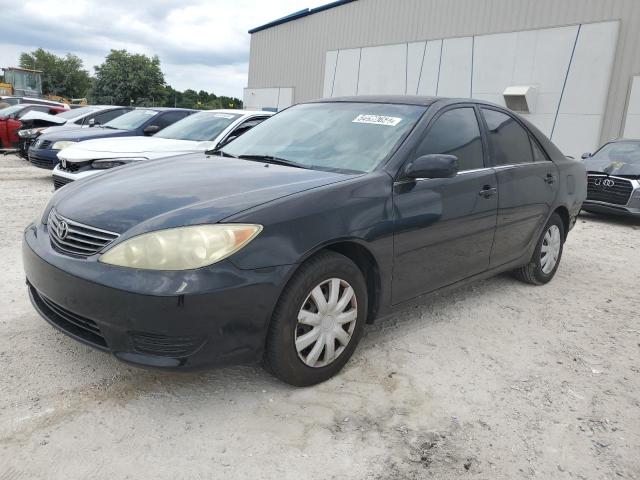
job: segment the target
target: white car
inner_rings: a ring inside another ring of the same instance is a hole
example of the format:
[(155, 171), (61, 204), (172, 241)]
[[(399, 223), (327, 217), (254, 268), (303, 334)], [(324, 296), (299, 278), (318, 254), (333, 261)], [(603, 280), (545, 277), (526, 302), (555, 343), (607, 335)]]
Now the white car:
[(60, 161), (53, 171), (53, 182), (56, 189), (68, 183), (97, 174), (105, 170), (130, 163), (216, 149), (236, 138), (271, 116), (273, 112), (241, 110), (211, 110), (195, 113), (165, 128), (157, 134), (149, 137), (143, 136), (96, 139), (77, 143), (61, 150), (57, 155)]

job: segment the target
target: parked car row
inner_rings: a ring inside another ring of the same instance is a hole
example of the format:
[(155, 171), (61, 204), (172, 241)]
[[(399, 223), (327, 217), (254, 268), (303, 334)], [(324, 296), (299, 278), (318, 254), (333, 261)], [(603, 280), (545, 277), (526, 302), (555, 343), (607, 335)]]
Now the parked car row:
[[(339, 371), (351, 357), (367, 323), (405, 307), (419, 297), (510, 270), (523, 281), (537, 285), (549, 283), (559, 267), (565, 241), (587, 196), (586, 163), (567, 158), (534, 126), (507, 109), (483, 101), (406, 96), (329, 99), (292, 106), (269, 119), (266, 112), (197, 112), (138, 108), (96, 128), (43, 133), (29, 150), (29, 157), (62, 163), (53, 172), (59, 183), (82, 178), (58, 189), (40, 217), (24, 231), (23, 254), (28, 290), (33, 305), (46, 321), (75, 339), (136, 365), (165, 368), (186, 368), (261, 360), (277, 377), (294, 385), (310, 385), (326, 380)], [(168, 113), (185, 117), (169, 126), (159, 123)]]
[(62, 131), (82, 127), (87, 128), (102, 125), (133, 109), (132, 107), (109, 106), (86, 106), (71, 110), (46, 118), (47, 124), (32, 128), (26, 128), (19, 131), (20, 141), (19, 155), (28, 160), (28, 149), (40, 135)]
[[(215, 110), (196, 113), (168, 126), (152, 136), (130, 136), (123, 138), (105, 138), (86, 141), (69, 146), (57, 155), (61, 162), (54, 168), (53, 181), (56, 189), (69, 182), (90, 176), (114, 167), (141, 161), (217, 149), (241, 135), (273, 114), (269, 112), (240, 110)], [(43, 141), (50, 141), (46, 135)], [(161, 121), (154, 121), (157, 125)]]

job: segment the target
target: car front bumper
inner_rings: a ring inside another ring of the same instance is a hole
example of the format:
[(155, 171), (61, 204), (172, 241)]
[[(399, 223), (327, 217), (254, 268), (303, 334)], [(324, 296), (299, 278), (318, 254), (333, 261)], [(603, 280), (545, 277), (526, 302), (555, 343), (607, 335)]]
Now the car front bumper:
[(182, 272), (145, 271), (111, 266), (99, 263), (96, 258), (83, 259), (70, 257), (57, 252), (51, 247), (45, 225), (31, 226), (25, 230), (23, 241), (23, 261), (30, 298), (35, 308), (45, 320), (66, 334), (90, 346), (110, 352), (123, 361), (143, 366), (176, 369), (255, 362), (261, 358), (269, 319), (278, 297), (294, 265), (255, 270), (240, 270), (227, 260), (206, 268)]
[(69, 183), (96, 175), (104, 172), (107, 170), (88, 170), (77, 172), (72, 172), (64, 170), (60, 168), (60, 164), (57, 164), (54, 169), (52, 179), (53, 179), (54, 187), (56, 190)]
[(617, 205), (603, 202), (597, 202), (585, 200), (582, 207), (583, 210), (590, 212), (605, 214), (609, 214), (634, 217), (640, 218), (640, 200), (638, 207)]
[(47, 169), (52, 170), (59, 161), (57, 155), (60, 150), (44, 149), (36, 149), (32, 147), (28, 149), (28, 160), (35, 166), (39, 168)]

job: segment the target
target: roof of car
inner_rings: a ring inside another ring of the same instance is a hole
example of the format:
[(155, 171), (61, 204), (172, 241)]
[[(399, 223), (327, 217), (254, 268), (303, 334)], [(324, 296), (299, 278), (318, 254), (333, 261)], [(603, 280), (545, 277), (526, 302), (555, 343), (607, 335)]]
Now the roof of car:
[(427, 106), (442, 98), (442, 97), (421, 96), (403, 95), (363, 95), (361, 96), (352, 96), (338, 97), (324, 98), (313, 100), (308, 103), (335, 102), (373, 103), (386, 103), (395, 104), (416, 105)]
[(202, 110), (202, 112), (219, 113), (235, 114), (246, 115), (260, 114), (271, 115), (276, 112), (265, 111), (259, 110), (237, 109), (213, 109), (211, 110)]
[(482, 100), (467, 98), (428, 96), (406, 95), (361, 95), (357, 96), (348, 96), (340, 97), (320, 98), (303, 103), (349, 102), (358, 103), (382, 103), (408, 105), (428, 106), (438, 101), (447, 101), (453, 103), (464, 102), (488, 105), (505, 108), (494, 103)]
[(141, 110), (149, 110), (161, 112), (162, 111), (185, 111), (194, 112), (198, 110), (193, 109), (184, 108), (166, 107), (136, 107), (136, 109)]

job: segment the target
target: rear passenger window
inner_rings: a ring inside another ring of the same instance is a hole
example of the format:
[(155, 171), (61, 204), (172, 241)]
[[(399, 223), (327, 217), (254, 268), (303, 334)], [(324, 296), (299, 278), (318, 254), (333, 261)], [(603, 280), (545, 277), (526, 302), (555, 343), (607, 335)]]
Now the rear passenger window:
[[(118, 117), (127, 112), (127, 110), (123, 109), (115, 109), (96, 114), (93, 118), (96, 124), (104, 125), (106, 123)], [(88, 119), (87, 121), (84, 123), (88, 123)]]
[(162, 129), (184, 118), (193, 112), (187, 111), (171, 111), (161, 115), (149, 125), (156, 125)]
[(469, 107), (465, 107), (447, 111), (438, 117), (419, 146), (417, 152), (417, 156), (432, 154), (445, 154), (454, 155), (459, 159), (459, 171), (484, 168), (482, 142), (478, 124), (474, 109)]
[(482, 110), (488, 129), (488, 135), (493, 159), (496, 165), (507, 165), (527, 163), (531, 163), (533, 160), (531, 144), (528, 132), (512, 117), (504, 113), (493, 110), (483, 108)]

